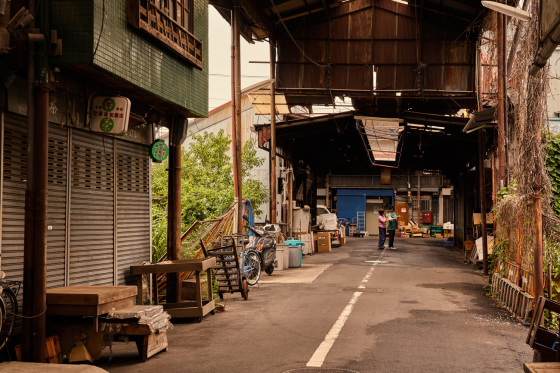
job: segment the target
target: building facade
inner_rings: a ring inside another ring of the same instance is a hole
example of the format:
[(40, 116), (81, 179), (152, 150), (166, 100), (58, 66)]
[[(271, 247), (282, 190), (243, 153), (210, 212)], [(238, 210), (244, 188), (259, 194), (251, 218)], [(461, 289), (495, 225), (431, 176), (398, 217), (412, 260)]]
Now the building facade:
[[(28, 117), (34, 114), (28, 93), (27, 67), (32, 63), (41, 70), (38, 79), (49, 85), (47, 273), (47, 288), (74, 285), (122, 285), (135, 283), (130, 273), (130, 265), (151, 260), (151, 199), (149, 146), (154, 142), (154, 131), (160, 127), (186, 128), (187, 118), (207, 116), (208, 68), (208, 2), (204, 0), (141, 1), (137, 0), (53, 0), (36, 17), (36, 26), (40, 28), (44, 41), (35, 45), (35, 49), (46, 61), (26, 57), (28, 47), (16, 41), (4, 60), (10, 74), (3, 73), (4, 85), (1, 116), (2, 149), (0, 201), (2, 227), (0, 268), (12, 280), (21, 280), (23, 276), (25, 193), (28, 176)], [(94, 98), (100, 96), (112, 98), (125, 97), (130, 100), (130, 117), (127, 131), (120, 135), (95, 132), (90, 127), (90, 119), (97, 109), (92, 104)], [(12, 15), (19, 9), (12, 5)]]

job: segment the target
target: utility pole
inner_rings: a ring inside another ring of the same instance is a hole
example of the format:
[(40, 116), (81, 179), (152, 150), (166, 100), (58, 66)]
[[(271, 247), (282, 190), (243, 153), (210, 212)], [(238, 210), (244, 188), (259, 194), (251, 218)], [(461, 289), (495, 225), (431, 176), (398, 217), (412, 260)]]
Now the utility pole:
[(270, 215), (271, 213), (270, 221), (273, 225), (276, 223), (277, 212), (276, 197), (276, 120), (275, 116), (276, 112), (275, 97), (275, 71), (276, 49), (273, 41), (271, 39), (270, 44), (270, 78), (272, 79), (270, 91), (270, 132), (271, 130), (270, 139)]
[(241, 77), (240, 54), (240, 26), (241, 19), (239, 6), (235, 5), (232, 13), (232, 27), (231, 66), (232, 96), (232, 163), (234, 187), (234, 201), (236, 208), (234, 233), (240, 233), (242, 230), (242, 195), (241, 140)]

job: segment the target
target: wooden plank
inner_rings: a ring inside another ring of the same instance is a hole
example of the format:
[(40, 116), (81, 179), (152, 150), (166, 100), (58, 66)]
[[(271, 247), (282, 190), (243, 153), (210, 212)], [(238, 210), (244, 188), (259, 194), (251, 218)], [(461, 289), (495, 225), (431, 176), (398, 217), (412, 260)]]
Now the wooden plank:
[(216, 265), (216, 258), (210, 257), (212, 258), (203, 258), (171, 261), (171, 263), (160, 263), (130, 266), (132, 274), (157, 273), (168, 273), (192, 271), (199, 271), (206, 270)]
[(178, 303), (168, 304), (164, 304), (164, 309), (170, 314), (172, 318), (199, 317), (202, 317), (214, 310), (215, 306), (215, 300), (205, 301), (204, 300), (202, 308), (197, 307), (197, 301), (186, 301)]
[(69, 286), (67, 287), (63, 287), (48, 289), (46, 298), (48, 305), (62, 304), (67, 305), (96, 305), (103, 304), (137, 295), (137, 286)]
[(131, 297), (99, 305), (91, 305), (61, 304), (50, 304), (47, 308), (47, 315), (74, 316), (88, 316), (95, 317), (109, 312), (113, 309), (120, 309), (133, 306), (136, 302), (136, 295), (131, 296)]
[(161, 332), (163, 333), (151, 334), (144, 337), (144, 350), (142, 358), (145, 360), (149, 358), (159, 352), (164, 350), (167, 351), (168, 345), (167, 337), (166, 332)]
[(535, 363), (523, 363), (524, 372), (529, 373), (560, 373), (560, 362), (539, 362)]
[(148, 335), (152, 334), (152, 333), (148, 325), (140, 324), (123, 324), (116, 334), (125, 335)]

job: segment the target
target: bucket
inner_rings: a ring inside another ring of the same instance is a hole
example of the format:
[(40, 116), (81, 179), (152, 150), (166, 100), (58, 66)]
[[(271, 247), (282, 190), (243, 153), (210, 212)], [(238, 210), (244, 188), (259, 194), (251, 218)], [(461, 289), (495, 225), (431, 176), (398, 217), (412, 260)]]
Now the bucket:
[(290, 246), (289, 249), (289, 268), (296, 268), (301, 267), (302, 259), (302, 251), (301, 247), (297, 246)]
[(289, 249), (288, 245), (284, 244), (277, 244), (276, 248), (277, 252), (277, 260), (279, 256), (283, 256), (282, 262), (283, 264), (283, 268), (281, 269), (288, 269), (289, 267)]
[(289, 254), (287, 245), (277, 245), (276, 250), (276, 259), (274, 264), (275, 270), (283, 270), (287, 268), (288, 266)]

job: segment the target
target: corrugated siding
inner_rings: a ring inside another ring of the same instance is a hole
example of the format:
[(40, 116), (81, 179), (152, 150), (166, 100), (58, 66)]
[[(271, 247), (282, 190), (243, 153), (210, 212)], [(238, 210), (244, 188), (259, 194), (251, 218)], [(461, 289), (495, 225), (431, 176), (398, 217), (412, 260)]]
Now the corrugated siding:
[(114, 260), (113, 213), (114, 192), (113, 187), (113, 139), (105, 136), (101, 142), (98, 135), (73, 130), (72, 142), (71, 189), (70, 236), (69, 249), (70, 262), (69, 285), (113, 285)]
[(130, 274), (130, 265), (140, 264), (144, 261), (149, 261), (151, 256), (150, 237), (150, 208), (149, 161), (146, 148), (140, 145), (119, 141), (117, 145), (118, 160), (117, 165), (117, 261), (117, 285), (135, 285), (135, 279)]
[(67, 187), (68, 131), (67, 128), (61, 128), (57, 126), (52, 126), (49, 128), (48, 181), (48, 201), (47, 224), (50, 229), (47, 232), (47, 287), (51, 288), (65, 285), (65, 263), (66, 241), (66, 209)]
[(6, 277), (12, 280), (23, 280), (23, 258), (24, 236), (24, 212), (27, 164), (27, 147), (26, 122), (18, 117), (6, 116), (4, 132), (4, 166), (3, 189), (2, 247), (2, 253), (1, 269), (6, 273)]

